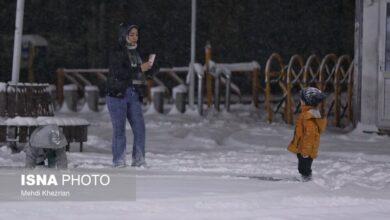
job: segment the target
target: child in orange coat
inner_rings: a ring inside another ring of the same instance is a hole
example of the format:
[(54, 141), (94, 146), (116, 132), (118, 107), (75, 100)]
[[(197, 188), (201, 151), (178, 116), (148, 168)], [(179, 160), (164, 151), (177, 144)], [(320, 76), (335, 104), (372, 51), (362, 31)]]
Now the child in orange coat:
[(288, 147), (289, 151), (297, 155), (298, 161), (298, 170), (302, 177), (302, 181), (307, 181), (311, 179), (311, 174), (312, 172), (311, 167), (313, 160), (317, 158), (319, 145), (320, 141), (320, 134), (325, 130), (327, 121), (321, 115), (318, 109), (318, 105), (326, 98), (325, 94), (318, 89), (313, 87), (309, 87), (305, 89), (302, 89), (300, 93), (301, 105), (301, 112), (296, 122), (294, 136), (291, 142)]

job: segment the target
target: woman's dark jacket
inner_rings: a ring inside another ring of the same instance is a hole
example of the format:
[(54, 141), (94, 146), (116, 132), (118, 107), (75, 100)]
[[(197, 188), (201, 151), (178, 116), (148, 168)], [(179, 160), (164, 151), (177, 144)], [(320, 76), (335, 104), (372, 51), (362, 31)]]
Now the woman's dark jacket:
[(129, 86), (134, 86), (137, 90), (141, 97), (140, 98), (144, 96), (145, 77), (141, 69), (142, 61), (138, 52), (136, 49), (129, 50), (126, 46), (118, 48), (110, 57), (109, 73), (107, 81), (107, 95), (120, 98), (124, 97), (126, 90)]
[(134, 27), (139, 28), (135, 25), (121, 24), (119, 31), (118, 45), (110, 56), (109, 69), (109, 73), (106, 86), (108, 96), (121, 98), (125, 96), (126, 91), (129, 86), (134, 86), (140, 96), (140, 100), (145, 94), (145, 77), (141, 69), (142, 61), (138, 52), (136, 49), (128, 49), (126, 45), (126, 39), (128, 34), (130, 30)]

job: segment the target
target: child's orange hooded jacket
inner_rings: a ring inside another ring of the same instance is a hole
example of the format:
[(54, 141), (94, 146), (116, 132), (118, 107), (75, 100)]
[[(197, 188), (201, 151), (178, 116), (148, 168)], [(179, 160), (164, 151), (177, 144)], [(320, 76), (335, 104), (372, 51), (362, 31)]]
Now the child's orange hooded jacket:
[(317, 158), (319, 145), (320, 141), (320, 134), (325, 131), (327, 121), (325, 118), (321, 118), (321, 114), (315, 107), (309, 106), (303, 106), (300, 114), (296, 122), (294, 135), (293, 139), (289, 145), (288, 148), (289, 151), (296, 154), (299, 153), (305, 156), (309, 156), (314, 159)]

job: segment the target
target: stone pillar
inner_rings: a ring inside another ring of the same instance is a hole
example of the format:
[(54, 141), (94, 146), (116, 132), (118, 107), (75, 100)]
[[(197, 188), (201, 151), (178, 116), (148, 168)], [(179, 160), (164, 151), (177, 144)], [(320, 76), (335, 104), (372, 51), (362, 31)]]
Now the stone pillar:
[(159, 113), (163, 113), (164, 107), (164, 99), (165, 87), (161, 86), (156, 86), (158, 87), (154, 87), (151, 89), (152, 95), (152, 102), (155, 108), (155, 110)]
[(77, 92), (77, 86), (73, 84), (69, 84), (64, 86), (64, 91), (65, 103), (63, 104), (66, 104), (69, 110), (74, 111), (76, 112), (77, 110), (78, 95)]
[(186, 109), (185, 107), (186, 107), (187, 88), (185, 85), (184, 85), (179, 85), (173, 88), (173, 96), (174, 102), (176, 107), (179, 112), (184, 113)]
[(89, 109), (95, 112), (99, 111), (98, 110), (99, 91), (99, 90), (97, 86), (86, 86), (85, 89), (85, 95), (86, 101), (88, 105)]

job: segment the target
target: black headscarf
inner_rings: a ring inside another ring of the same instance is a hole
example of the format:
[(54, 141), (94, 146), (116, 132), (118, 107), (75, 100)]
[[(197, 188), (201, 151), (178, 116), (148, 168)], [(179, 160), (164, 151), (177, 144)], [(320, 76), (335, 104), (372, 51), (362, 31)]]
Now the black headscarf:
[(119, 28), (118, 41), (119, 46), (123, 47), (126, 46), (127, 40), (126, 41), (129, 32), (132, 28), (136, 28), (139, 32), (139, 27), (137, 25), (128, 23), (121, 23)]

